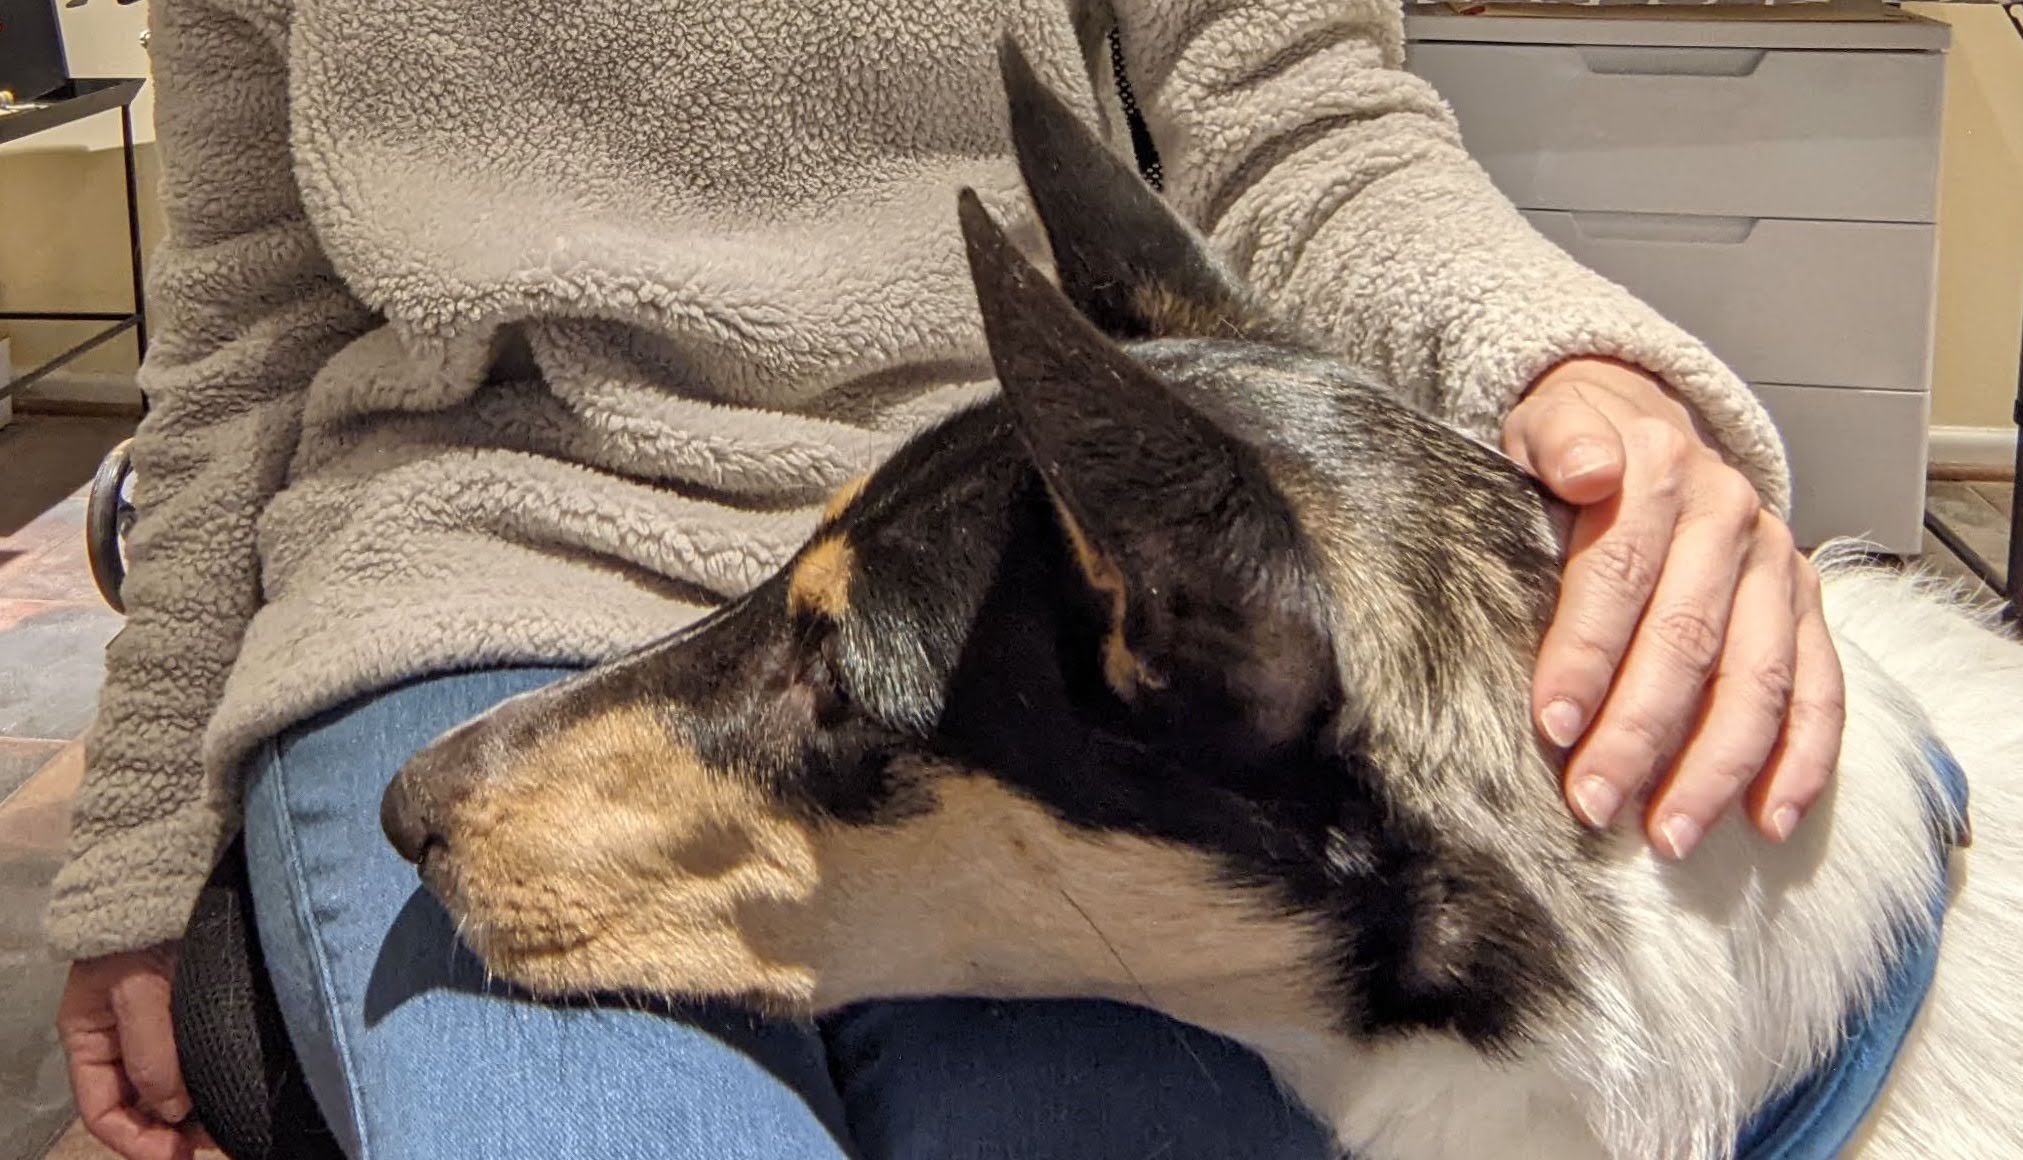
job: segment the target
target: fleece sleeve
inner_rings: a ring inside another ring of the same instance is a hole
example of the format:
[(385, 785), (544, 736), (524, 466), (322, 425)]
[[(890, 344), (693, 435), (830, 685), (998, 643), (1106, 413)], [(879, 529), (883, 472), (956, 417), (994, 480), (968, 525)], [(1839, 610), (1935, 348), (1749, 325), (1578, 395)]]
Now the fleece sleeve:
[(228, 772), (204, 769), (201, 740), (260, 595), (255, 521), (282, 481), (295, 446), (307, 383), (336, 347), (368, 325), (367, 312), (340, 286), (302, 213), (291, 162), (283, 26), (203, 0), (156, 0), (151, 32), (166, 239), (149, 260), (150, 296), (159, 328), (140, 377), (151, 407), (132, 444), (137, 515), (129, 543), (126, 624), (107, 650), (107, 676), (86, 746), (86, 774), (75, 805), (68, 860), (55, 879), (46, 930), (58, 955), (88, 957), (179, 937), (199, 888), (237, 817), (238, 805)]
[(1429, 84), (1403, 71), (1403, 18), (1398, 0), (1113, 0), (1127, 72), (1162, 160), (1168, 199), (1209, 236), (1271, 303), (1289, 311), (1351, 358), (1463, 429), (1489, 439), (1536, 377), (1570, 356), (1605, 356), (1643, 367), (1684, 399), (1773, 511), (1788, 513), (1790, 485), (1782, 442), (1752, 391), (1701, 344), (1624, 290), (1582, 266), (1533, 230), (1464, 150), (1452, 112)]

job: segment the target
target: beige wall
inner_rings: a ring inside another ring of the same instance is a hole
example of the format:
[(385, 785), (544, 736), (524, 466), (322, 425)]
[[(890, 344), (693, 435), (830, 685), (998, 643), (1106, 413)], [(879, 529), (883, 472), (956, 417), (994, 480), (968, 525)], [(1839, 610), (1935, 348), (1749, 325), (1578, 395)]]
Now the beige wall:
[[(106, 114), (0, 148), (0, 310), (124, 311), (131, 303), (118, 116)], [(146, 21), (146, 3), (122, 7), (109, 0), (95, 0), (80, 9), (61, 9), (72, 74), (80, 76), (146, 76), (147, 57), (137, 38)], [(97, 324), (0, 323), (13, 340), (12, 363), (26, 369), (75, 343)], [(153, 192), (155, 174), (151, 88), (144, 88), (135, 108), (144, 245), (151, 247), (160, 232)], [(133, 340), (124, 336), (67, 367), (66, 373), (114, 381), (134, 371)]]
[(1939, 218), (1939, 277), (1932, 423), (1936, 425), (2009, 429), (2017, 385), (2019, 346), (2023, 346), (2023, 39), (2000, 6), (1979, 4), (1910, 3), (1905, 8), (1952, 24), (1954, 40), (1950, 58)]

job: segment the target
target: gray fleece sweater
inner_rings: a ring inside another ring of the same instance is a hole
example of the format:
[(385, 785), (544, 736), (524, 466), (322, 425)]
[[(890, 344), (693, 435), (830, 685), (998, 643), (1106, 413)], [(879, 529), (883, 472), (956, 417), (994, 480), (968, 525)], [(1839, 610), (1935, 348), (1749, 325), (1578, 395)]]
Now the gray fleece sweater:
[(174, 938), (238, 813), (238, 769), (249, 750), (294, 722), (392, 681), (457, 665), (594, 661), (654, 638), (765, 577), (811, 530), (821, 498), (921, 425), (991, 388), (953, 212), (956, 188), (974, 185), (1000, 215), (1028, 219), (1007, 145), (993, 52), (1001, 31), (1018, 36), (1046, 77), (1121, 142), (1104, 39), (1113, 28), (1163, 163), (1166, 193), (1268, 297), (1414, 401), (1486, 437), (1535, 377), (1569, 355), (1613, 355), (1651, 369), (1687, 399), (1776, 509), (1789, 489), (1779, 440), (1746, 388), (1700, 345), (1536, 236), (1463, 153), (1449, 109), (1404, 71), (1397, 0), (526, 0), (155, 0), (153, 41), (168, 234), (150, 273), (162, 324), (142, 377), (154, 406), (132, 448), (140, 485), (124, 629), (116, 640), (48, 930), (59, 953), (85, 957)]

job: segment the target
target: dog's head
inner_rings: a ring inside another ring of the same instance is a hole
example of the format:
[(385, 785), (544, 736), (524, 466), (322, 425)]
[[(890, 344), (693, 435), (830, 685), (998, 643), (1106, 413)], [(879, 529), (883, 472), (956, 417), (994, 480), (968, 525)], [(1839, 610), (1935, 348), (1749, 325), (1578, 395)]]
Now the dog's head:
[(1536, 486), (1498, 454), (1399, 404), (1271, 318), (1164, 204), (1008, 51), (1004, 66), (1021, 169), (1052, 248), (1058, 288), (1018, 251), (972, 193), (960, 199), (961, 223), (1002, 395), (923, 434), (835, 502), (795, 560), (747, 596), (641, 652), (497, 707), (416, 755), (387, 792), (384, 825), (495, 971), (543, 993), (634, 990), (806, 1011), (878, 994), (1103, 995), (1145, 1003), (1211, 1026), (1291, 1024), (1360, 1033), (1433, 1026), (1492, 1044), (1518, 1031), (1566, 985), (1548, 904), (1579, 844), (1526, 720), (1528, 665), (1553, 594), (1554, 539)]

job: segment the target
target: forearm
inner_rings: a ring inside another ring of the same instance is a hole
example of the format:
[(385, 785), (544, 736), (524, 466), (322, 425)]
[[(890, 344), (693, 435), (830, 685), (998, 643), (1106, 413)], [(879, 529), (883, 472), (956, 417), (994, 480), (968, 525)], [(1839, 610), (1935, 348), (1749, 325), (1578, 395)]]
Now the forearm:
[(294, 447), (307, 383), (333, 350), (368, 323), (367, 314), (334, 278), (297, 201), (288, 146), (285, 72), (274, 36), (217, 7), (184, 0), (166, 0), (152, 13), (167, 239), (151, 259), (151, 295), (161, 324), (140, 379), (152, 406), (133, 443), (136, 519), (127, 545), (126, 626), (106, 651), (107, 676), (86, 751), (87, 772), (73, 812), (69, 860), (55, 881), (47, 931), (57, 953), (80, 958), (174, 938), (238, 808), (230, 779), (205, 767), (202, 738), (261, 594), (255, 524), (267, 501), (282, 484)]

